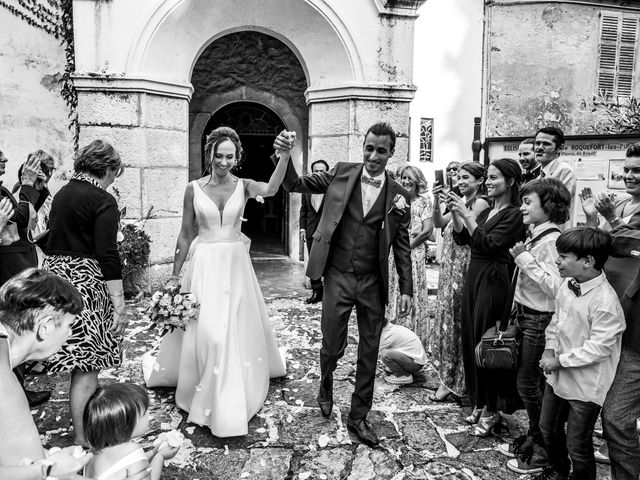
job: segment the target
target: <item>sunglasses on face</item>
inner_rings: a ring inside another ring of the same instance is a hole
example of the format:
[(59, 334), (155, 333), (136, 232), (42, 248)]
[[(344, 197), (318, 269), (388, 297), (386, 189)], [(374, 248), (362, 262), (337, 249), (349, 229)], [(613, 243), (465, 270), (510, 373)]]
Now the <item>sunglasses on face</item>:
[(446, 172), (454, 171), (458, 171), (458, 167), (447, 167), (446, 170)]

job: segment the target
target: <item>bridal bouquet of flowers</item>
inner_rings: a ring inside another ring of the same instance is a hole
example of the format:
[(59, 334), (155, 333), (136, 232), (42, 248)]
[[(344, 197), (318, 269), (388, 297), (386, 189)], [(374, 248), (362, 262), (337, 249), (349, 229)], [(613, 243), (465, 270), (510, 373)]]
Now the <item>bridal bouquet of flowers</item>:
[(153, 293), (150, 304), (145, 315), (153, 325), (162, 328), (163, 334), (176, 328), (185, 329), (188, 323), (197, 317), (198, 305), (195, 301), (194, 297), (189, 293), (180, 293), (180, 286), (176, 288), (164, 288)]

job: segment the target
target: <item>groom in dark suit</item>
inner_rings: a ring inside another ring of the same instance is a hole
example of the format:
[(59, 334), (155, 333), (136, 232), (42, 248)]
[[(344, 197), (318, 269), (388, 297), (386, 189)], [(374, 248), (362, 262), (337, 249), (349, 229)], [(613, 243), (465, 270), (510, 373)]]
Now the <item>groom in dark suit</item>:
[[(384, 321), (384, 312), (388, 294), (388, 256), (392, 244), (399, 278), (400, 304), (401, 313), (407, 315), (411, 307), (412, 287), (412, 275), (408, 228), (410, 221), (409, 194), (385, 172), (385, 167), (395, 148), (396, 134), (388, 123), (376, 123), (367, 131), (363, 146), (363, 163), (338, 162), (330, 171), (300, 177), (290, 162), (283, 184), (286, 191), (324, 195), (323, 211), (316, 230), (307, 268), (307, 275), (313, 280), (324, 276), (324, 290), (321, 326), (323, 338), (320, 354), (321, 378), (318, 401), (322, 414), (327, 417), (331, 414), (333, 403), (333, 372), (347, 345), (348, 319), (355, 304), (359, 334), (358, 354), (355, 389), (351, 401), (351, 408), (347, 421), (347, 428), (358, 435), (363, 442), (371, 446), (379, 444), (377, 436), (365, 418), (371, 409), (380, 336)], [(292, 146), (285, 135), (281, 134), (273, 145), (278, 149)]]

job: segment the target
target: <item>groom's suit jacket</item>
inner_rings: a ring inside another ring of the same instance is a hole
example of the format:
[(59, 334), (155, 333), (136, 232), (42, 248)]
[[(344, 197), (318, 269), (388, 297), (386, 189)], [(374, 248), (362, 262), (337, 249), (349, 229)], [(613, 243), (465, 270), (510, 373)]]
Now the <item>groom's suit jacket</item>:
[[(343, 216), (347, 204), (351, 199), (356, 184), (360, 189), (360, 178), (364, 167), (364, 163), (338, 162), (331, 170), (300, 177), (291, 163), (289, 163), (283, 184), (284, 189), (291, 192), (324, 194), (323, 208), (317, 229), (313, 235), (313, 241), (306, 274), (312, 279), (319, 279), (325, 270), (332, 245), (332, 237)], [(383, 288), (383, 297), (387, 302), (388, 288), (388, 257), (392, 244), (399, 280), (399, 289), (402, 294), (413, 295), (412, 271), (408, 227), (410, 223), (410, 201), (408, 192), (385, 172), (386, 178), (384, 218), (379, 236), (378, 253), (379, 272)], [(404, 198), (406, 207), (403, 212), (394, 207), (394, 202), (399, 196)]]

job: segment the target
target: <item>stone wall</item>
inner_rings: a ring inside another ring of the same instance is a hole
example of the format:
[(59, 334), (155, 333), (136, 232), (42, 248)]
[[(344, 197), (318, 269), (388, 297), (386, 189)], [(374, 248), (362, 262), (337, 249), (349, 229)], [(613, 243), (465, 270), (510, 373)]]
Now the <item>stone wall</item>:
[[(602, 115), (594, 101), (597, 90), (597, 69), (601, 10), (620, 11), (616, 6), (631, 3), (610, 1), (591, 5), (579, 4), (510, 2), (504, 5), (496, 2), (487, 8), (486, 67), (485, 87), (486, 91), (485, 115), (486, 136), (528, 135), (543, 125), (558, 125), (568, 134), (588, 134), (597, 132)], [(634, 90), (635, 97), (640, 94), (640, 55), (636, 54), (636, 75)], [(624, 11), (640, 14), (640, 8), (625, 7)]]
[[(126, 167), (124, 173), (111, 187), (118, 198), (120, 208), (127, 207), (126, 221), (138, 222), (150, 236), (152, 241), (150, 259), (152, 265), (151, 280), (152, 285), (161, 284), (168, 276), (181, 219), (183, 195), (188, 180), (187, 149), (187, 100), (143, 93), (127, 92), (112, 93), (103, 91), (80, 91), (78, 112), (80, 125), (80, 146), (99, 138), (111, 142), (119, 151)], [(109, 84), (105, 79), (105, 90)]]
[(370, 100), (346, 100), (340, 101), (314, 103), (310, 105), (310, 129), (309, 134), (310, 158), (325, 158), (332, 164), (338, 161), (362, 161), (362, 146), (365, 134), (369, 127), (376, 122), (385, 121), (391, 124), (397, 134), (395, 153), (389, 162), (388, 169), (393, 170), (408, 160), (409, 103), (403, 102), (390, 102)]
[(65, 68), (65, 54), (59, 40), (51, 33), (31, 25), (25, 20), (14, 15), (7, 9), (0, 7), (0, 23), (3, 33), (0, 38), (0, 148), (8, 158), (7, 171), (3, 178), (6, 184), (12, 186), (17, 180), (17, 172), (21, 163), (26, 160), (28, 153), (40, 148), (49, 152), (55, 157), (58, 170), (50, 184), (55, 191), (63, 181), (59, 177), (64, 175), (64, 170), (72, 169), (73, 139), (69, 130), (68, 109), (60, 93), (61, 87), (59, 83)]

